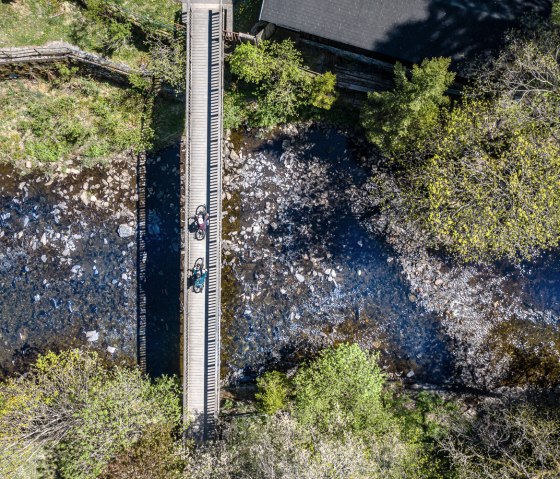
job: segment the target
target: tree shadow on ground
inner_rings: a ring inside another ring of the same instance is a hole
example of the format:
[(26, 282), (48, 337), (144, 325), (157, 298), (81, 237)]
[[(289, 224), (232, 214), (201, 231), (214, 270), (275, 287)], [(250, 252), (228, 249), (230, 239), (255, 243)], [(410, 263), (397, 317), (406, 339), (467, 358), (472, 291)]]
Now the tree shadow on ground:
[(450, 57), (459, 64), (463, 64), (465, 60), (471, 60), (478, 56), (489, 57), (502, 45), (505, 33), (512, 28), (517, 27), (531, 15), (549, 15), (551, 6), (551, 0), (510, 0), (506, 2), (497, 2), (493, 0), (433, 0), (428, 2), (426, 19), (396, 24), (386, 33), (383, 39), (372, 42), (371, 49), (402, 59), (419, 62), (426, 58), (437, 56)]

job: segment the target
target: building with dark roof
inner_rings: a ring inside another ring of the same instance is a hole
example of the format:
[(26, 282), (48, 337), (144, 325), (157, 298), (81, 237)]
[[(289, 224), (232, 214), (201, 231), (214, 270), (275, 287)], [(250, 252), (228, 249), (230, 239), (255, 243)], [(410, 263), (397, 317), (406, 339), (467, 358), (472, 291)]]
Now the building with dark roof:
[(551, 0), (264, 0), (261, 12), (261, 20), (323, 40), (335, 46), (351, 49), (360, 53), (374, 53), (406, 62), (418, 62), (427, 57), (440, 56), (449, 56), (457, 63), (480, 54), (487, 54), (500, 45), (506, 31), (519, 24), (522, 18), (530, 14), (543, 15), (550, 13)]

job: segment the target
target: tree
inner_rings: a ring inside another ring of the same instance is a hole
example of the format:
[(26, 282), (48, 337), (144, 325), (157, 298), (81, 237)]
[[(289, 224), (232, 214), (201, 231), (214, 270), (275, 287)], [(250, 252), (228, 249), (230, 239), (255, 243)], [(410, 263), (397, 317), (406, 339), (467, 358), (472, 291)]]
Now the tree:
[(508, 257), (512, 259), (529, 258), (539, 249), (552, 247), (559, 243), (560, 219), (560, 145), (551, 126), (534, 120), (524, 106), (516, 102), (492, 102), (469, 100), (450, 114), (430, 148), (434, 151), (423, 163), (407, 172), (405, 195), (411, 217), (421, 222), (437, 243), (446, 245), (448, 250), (467, 261), (488, 261), (495, 258)]
[(362, 432), (369, 434), (383, 432), (390, 421), (390, 415), (383, 405), (383, 389), (385, 377), (377, 363), (378, 355), (364, 351), (356, 344), (343, 344), (335, 349), (324, 350), (317, 359), (300, 369), (294, 378), (295, 415), (300, 423), (312, 426), (323, 432), (334, 435), (343, 431)]
[(145, 430), (160, 427), (168, 430), (178, 424), (180, 417), (180, 405), (177, 387), (174, 381), (164, 377), (153, 383), (143, 377), (138, 370), (119, 367), (108, 369), (104, 367), (101, 359), (96, 353), (77, 350), (73, 350), (59, 354), (49, 353), (39, 358), (31, 371), (26, 375), (0, 384), (0, 476), (8, 478), (32, 463), (55, 470), (59, 477), (76, 479), (97, 477), (116, 454), (132, 445), (141, 438)]
[(294, 418), (286, 414), (268, 417), (264, 420), (237, 420), (227, 427), (224, 441), (216, 444), (211, 444), (191, 455), (186, 472), (186, 479), (244, 479), (267, 478), (292, 479), (345, 479), (350, 477), (364, 479), (398, 478), (403, 477), (395, 474), (388, 474), (387, 470), (399, 471), (399, 450), (384, 446), (384, 462), (377, 463), (361, 441), (350, 437), (334, 440), (300, 427)]
[(551, 20), (554, 25), (559, 26), (560, 26), (560, 1), (558, 0), (553, 0), (551, 16)]
[[(529, 259), (542, 250), (557, 246), (560, 242), (560, 118), (557, 113), (560, 106), (560, 32), (545, 21), (529, 32), (509, 35), (508, 43), (495, 60), (473, 71), (474, 84), (465, 90), (463, 99), (455, 104), (452, 112), (444, 109), (438, 113), (435, 103), (430, 103), (428, 121), (418, 120), (414, 110), (392, 108), (411, 116), (404, 125), (420, 125), (418, 135), (409, 136), (398, 114), (395, 121), (375, 132), (373, 138), (385, 138), (388, 151), (395, 157), (401, 156), (403, 160), (392, 169), (396, 187), (390, 187), (380, 177), (379, 190), (396, 217), (404, 218), (405, 222), (419, 226), (425, 241), (435, 248), (444, 248), (461, 261), (488, 262), (503, 258), (515, 260)], [(389, 98), (398, 98), (399, 85)], [(387, 116), (392, 109), (386, 107)]]
[(270, 371), (257, 379), (257, 384), (259, 391), (256, 395), (260, 410), (267, 414), (274, 414), (281, 410), (285, 409), (288, 405), (288, 399), (290, 391), (290, 386), (286, 375), (276, 371)]
[[(302, 479), (341, 479), (345, 478), (376, 479), (449, 479), (449, 475), (441, 475), (442, 466), (430, 442), (423, 439), (439, 437), (443, 433), (434, 427), (429, 416), (440, 404), (425, 395), (414, 399), (396, 401), (384, 388), (384, 377), (377, 363), (377, 355), (366, 352), (356, 345), (343, 344), (335, 348), (327, 349), (297, 372), (293, 380), (291, 405), (285, 406), (288, 386), (285, 376), (279, 373), (267, 373), (260, 382), (261, 398), (274, 399), (260, 404), (274, 406), (268, 411), (275, 414), (234, 420), (225, 426), (223, 433), (224, 440), (191, 454), (186, 473), (187, 479), (242, 479), (263, 478)], [(278, 412), (277, 405), (294, 413)]]
[(258, 126), (270, 126), (297, 118), (308, 108), (330, 109), (335, 99), (334, 89), (335, 85), (335, 76), (330, 73), (316, 75), (303, 69), (303, 62), (301, 54), (294, 46), (293, 42), (287, 40), (279, 43), (261, 42), (257, 45), (246, 43), (239, 45), (228, 59), (231, 71), (236, 76), (248, 85), (251, 93), (256, 99), (250, 114), (250, 122)]
[(420, 66), (414, 65), (409, 79), (407, 68), (398, 62), (395, 66), (394, 75), (395, 87), (393, 91), (368, 93), (368, 100), (364, 105), (362, 111), (362, 124), (366, 131), (368, 139), (389, 155), (397, 155), (412, 151), (420, 144), (430, 138), (439, 122), (441, 109), (450, 103), (449, 98), (444, 94), (454, 81), (455, 75), (448, 71), (451, 59), (445, 58), (435, 58), (428, 60), (424, 60)]
[(460, 479), (551, 479), (560, 477), (560, 417), (558, 409), (541, 406), (537, 409), (530, 405), (509, 405), (499, 404), (483, 406), (473, 420), (465, 417), (457, 418), (451, 423), (451, 431), (442, 444), (454, 463)]

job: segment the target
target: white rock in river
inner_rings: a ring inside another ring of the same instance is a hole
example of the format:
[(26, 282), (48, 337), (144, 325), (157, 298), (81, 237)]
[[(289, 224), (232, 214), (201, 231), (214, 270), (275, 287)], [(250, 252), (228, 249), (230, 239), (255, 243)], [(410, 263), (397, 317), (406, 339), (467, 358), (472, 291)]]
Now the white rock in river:
[(108, 346), (107, 349), (107, 350), (110, 354), (114, 354), (116, 350), (116, 348), (112, 346)]
[(86, 338), (88, 342), (94, 342), (98, 340), (99, 338), (99, 334), (98, 332), (94, 330), (95, 331), (87, 331), (86, 334)]
[(121, 224), (118, 228), (118, 235), (123, 238), (129, 237), (134, 235), (134, 229), (130, 226), (125, 224)]
[(296, 272), (295, 277), (300, 283), (303, 283), (305, 280), (304, 276), (298, 273), (297, 274)]

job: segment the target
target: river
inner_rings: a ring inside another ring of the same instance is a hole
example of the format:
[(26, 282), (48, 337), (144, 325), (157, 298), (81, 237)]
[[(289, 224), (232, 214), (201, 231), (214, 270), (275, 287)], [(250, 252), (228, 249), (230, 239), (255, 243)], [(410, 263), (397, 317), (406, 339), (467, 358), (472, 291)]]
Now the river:
[[(502, 264), (488, 268), (457, 266), (435, 257), (406, 254), (371, 226), (378, 214), (370, 202), (371, 151), (366, 145), (335, 129), (312, 126), (279, 130), (260, 140), (252, 134), (234, 139), (237, 154), (227, 158), (224, 179), (224, 274), (222, 348), (222, 378), (229, 384), (250, 380), (268, 367), (289, 369), (327, 345), (352, 340), (379, 352), (387, 374), (407, 380), (490, 388), (526, 382), (549, 386), (556, 384), (556, 369), (550, 368), (560, 348), (558, 337), (560, 285), (560, 261), (555, 253), (519, 267)], [(4, 375), (22, 368), (40, 351), (78, 345), (97, 349), (113, 361), (136, 361), (139, 304), (145, 304), (147, 321), (147, 366), (152, 374), (179, 372), (179, 169), (178, 146), (148, 158), (146, 178), (138, 178), (136, 161), (124, 159), (88, 170), (50, 177), (36, 173), (22, 178), (6, 166), (0, 172), (0, 362)], [(538, 378), (520, 376), (510, 379), (525, 345), (539, 356), (545, 348), (550, 361), (533, 367)], [(119, 235), (119, 224), (136, 228), (139, 216), (137, 194), (145, 191), (146, 229), (126, 238)], [(139, 265), (146, 265), (145, 287), (138, 288)], [(145, 249), (138, 251), (138, 239), (144, 239)]]

